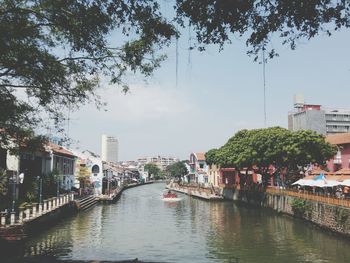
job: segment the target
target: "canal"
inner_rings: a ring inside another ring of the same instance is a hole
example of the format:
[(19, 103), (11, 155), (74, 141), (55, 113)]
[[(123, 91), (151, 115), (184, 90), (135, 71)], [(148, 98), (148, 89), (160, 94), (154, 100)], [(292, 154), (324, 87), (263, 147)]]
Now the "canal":
[(287, 216), (283, 216), (266, 209), (259, 209), (235, 204), (231, 202), (224, 202), (212, 203), (182, 195), (182, 200), (175, 203), (164, 202), (160, 199), (165, 184), (152, 184), (126, 190), (116, 204), (106, 205), (100, 205), (63, 221), (26, 242), (24, 252), (26, 256), (38, 255), (45, 256), (53, 256), (63, 260), (122, 260), (138, 258), (139, 260), (161, 262), (238, 262), (243, 263), (254, 262), (267, 263), (276, 262), (280, 263), (291, 262), (350, 262), (350, 242), (314, 227), (310, 224)]

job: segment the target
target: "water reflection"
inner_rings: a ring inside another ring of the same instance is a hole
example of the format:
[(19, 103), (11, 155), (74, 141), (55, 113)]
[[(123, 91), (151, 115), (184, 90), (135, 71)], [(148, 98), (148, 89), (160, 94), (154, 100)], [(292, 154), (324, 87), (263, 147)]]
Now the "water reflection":
[[(211, 216), (211, 225), (213, 230), (207, 237), (207, 243), (212, 259), (220, 259), (220, 262), (230, 262), (240, 258), (240, 262), (349, 262), (344, 259), (350, 259), (350, 254), (347, 248), (350, 243), (344, 240), (323, 232), (309, 224), (286, 216), (278, 215), (268, 210), (242, 206), (237, 207), (235, 204), (227, 204), (213, 204), (210, 208), (211, 213), (215, 212), (215, 215)], [(212, 206), (216, 206), (214, 210)]]
[(180, 202), (162, 202), (161, 195), (164, 185), (155, 184), (126, 190), (117, 204), (99, 206), (64, 221), (27, 242), (25, 246), (25, 255), (51, 255), (62, 259), (99, 260), (121, 260), (137, 258), (147, 261), (168, 262), (244, 262), (346, 262), (350, 257), (349, 242), (326, 233), (304, 222), (279, 215), (269, 210), (236, 205), (231, 202), (211, 203), (183, 196)]

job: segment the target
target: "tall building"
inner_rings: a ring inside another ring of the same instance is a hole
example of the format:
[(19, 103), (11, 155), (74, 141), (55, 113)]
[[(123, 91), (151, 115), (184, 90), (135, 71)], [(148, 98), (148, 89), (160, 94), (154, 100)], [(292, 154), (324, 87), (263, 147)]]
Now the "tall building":
[(117, 163), (118, 161), (118, 139), (112, 136), (102, 135), (102, 147), (101, 155), (102, 161), (109, 162)]
[(350, 132), (350, 109), (323, 108), (321, 105), (309, 104), (304, 104), (304, 99), (302, 95), (298, 95), (294, 97), (294, 111), (288, 113), (288, 129), (295, 131), (300, 130), (312, 130), (324, 135)]

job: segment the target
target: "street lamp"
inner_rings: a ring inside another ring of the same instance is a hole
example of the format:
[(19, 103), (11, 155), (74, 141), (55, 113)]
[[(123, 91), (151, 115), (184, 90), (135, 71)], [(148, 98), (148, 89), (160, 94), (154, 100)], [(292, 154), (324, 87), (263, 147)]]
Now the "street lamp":
[(11, 176), (12, 184), (12, 190), (13, 194), (12, 192), (13, 197), (12, 204), (12, 212), (14, 212), (15, 208), (16, 192), (17, 176), (16, 174), (13, 174), (12, 178)]

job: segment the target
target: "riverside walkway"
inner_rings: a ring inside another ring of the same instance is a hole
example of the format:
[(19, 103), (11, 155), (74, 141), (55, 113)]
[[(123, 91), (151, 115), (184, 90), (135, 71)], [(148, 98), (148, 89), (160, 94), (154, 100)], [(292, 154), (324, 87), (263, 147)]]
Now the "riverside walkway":
[(267, 187), (266, 192), (279, 195), (287, 195), (303, 199), (315, 201), (322, 203), (328, 204), (345, 207), (350, 208), (350, 200), (348, 199), (341, 199), (326, 195), (319, 195), (305, 191), (296, 191), (283, 189), (273, 188), (268, 188)]
[(127, 189), (139, 186), (155, 183), (152, 181), (149, 182), (141, 183), (137, 183), (129, 184), (125, 186), (117, 187), (111, 190), (109, 194), (106, 194), (98, 196), (98, 201), (103, 203), (107, 203), (116, 201), (120, 196), (123, 191)]

